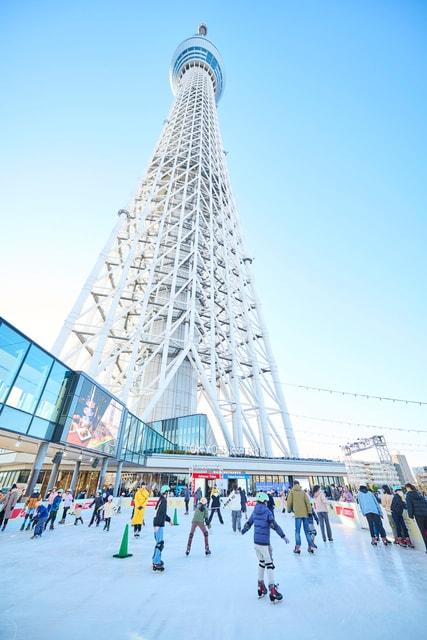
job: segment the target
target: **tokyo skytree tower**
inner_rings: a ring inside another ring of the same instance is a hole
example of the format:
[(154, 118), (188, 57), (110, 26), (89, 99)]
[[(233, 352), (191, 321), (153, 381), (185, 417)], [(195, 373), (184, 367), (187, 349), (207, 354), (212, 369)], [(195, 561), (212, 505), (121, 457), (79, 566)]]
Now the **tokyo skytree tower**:
[(216, 106), (224, 90), (223, 62), (217, 49), (207, 38), (207, 26), (201, 25), (196, 36), (187, 39), (178, 46), (171, 63), (170, 80), (175, 99), (146, 173), (129, 210), (120, 210), (117, 222), (64, 325), (54, 345), (54, 352), (72, 367), (85, 371), (127, 404), (130, 410), (146, 422), (202, 412), (208, 414), (216, 442), (231, 448), (255, 448), (265, 455), (298, 455), (298, 449), (250, 271), (251, 260), (245, 250), (231, 188), (219, 126)]

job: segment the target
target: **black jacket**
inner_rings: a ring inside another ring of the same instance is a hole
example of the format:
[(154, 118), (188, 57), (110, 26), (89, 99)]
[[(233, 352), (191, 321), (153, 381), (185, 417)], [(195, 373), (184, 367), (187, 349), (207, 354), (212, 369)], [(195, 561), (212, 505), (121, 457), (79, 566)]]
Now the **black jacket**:
[(213, 509), (219, 509), (221, 506), (220, 500), (220, 496), (218, 495), (211, 495), (210, 506)]
[(170, 517), (166, 514), (167, 508), (167, 498), (163, 495), (160, 497), (156, 506), (156, 511), (155, 516), (153, 520), (153, 527), (162, 527), (165, 525), (165, 521), (169, 522), (171, 521)]
[(274, 513), (275, 506), (275, 502), (273, 496), (270, 494), (269, 494), (267, 506), (269, 510), (273, 513)]
[(397, 515), (398, 516), (402, 515), (405, 508), (405, 503), (399, 495), (395, 494), (393, 497), (391, 504), (391, 509), (392, 513)]
[(102, 496), (97, 496), (92, 502), (90, 505), (90, 507), (94, 506), (95, 507), (95, 511), (102, 507), (104, 503)]
[(241, 509), (245, 509), (247, 502), (247, 498), (246, 493), (242, 490), (241, 492), (240, 490)]
[(422, 495), (422, 494), (417, 491), (408, 491), (406, 495), (406, 500), (408, 515), (411, 519), (415, 516), (427, 516), (427, 502)]

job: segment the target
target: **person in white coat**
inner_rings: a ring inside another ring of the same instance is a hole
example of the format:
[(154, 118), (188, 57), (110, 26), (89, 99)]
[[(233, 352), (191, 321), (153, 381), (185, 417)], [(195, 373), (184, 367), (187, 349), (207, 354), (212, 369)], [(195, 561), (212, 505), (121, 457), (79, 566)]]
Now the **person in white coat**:
[(103, 530), (105, 531), (109, 531), (110, 527), (111, 518), (112, 516), (115, 512), (115, 507), (113, 503), (113, 496), (109, 495), (106, 502), (105, 503), (103, 508), (104, 514), (104, 526)]

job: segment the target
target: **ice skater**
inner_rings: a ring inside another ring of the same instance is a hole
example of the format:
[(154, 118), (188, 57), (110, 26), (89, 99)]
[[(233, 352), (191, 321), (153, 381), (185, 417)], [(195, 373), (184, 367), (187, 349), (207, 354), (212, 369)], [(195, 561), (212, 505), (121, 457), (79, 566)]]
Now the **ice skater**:
[(387, 538), (385, 530), (382, 523), (382, 513), (381, 508), (374, 494), (365, 486), (361, 485), (359, 488), (358, 499), (360, 509), (362, 513), (367, 519), (371, 536), (371, 544), (376, 546), (378, 542), (377, 536), (380, 535), (385, 546), (391, 543)]
[(94, 507), (91, 519), (87, 527), (91, 527), (96, 519), (96, 527), (98, 527), (101, 519), (101, 514), (104, 502), (100, 491), (98, 490), (94, 499), (88, 508)]
[(215, 486), (212, 490), (210, 499), (211, 501), (211, 510), (208, 522), (209, 526), (211, 523), (215, 512), (218, 516), (219, 520), (221, 524), (225, 524), (222, 517), (220, 507), (221, 509), (220, 495), (218, 490)]
[(326, 542), (326, 534), (330, 542), (333, 542), (332, 532), (329, 519), (328, 508), (328, 502), (326, 497), (324, 493), (318, 484), (313, 487), (314, 509), (316, 510), (319, 521), (322, 537), (324, 542)]
[(144, 515), (145, 507), (147, 503), (149, 497), (149, 493), (144, 482), (142, 482), (140, 487), (138, 487), (134, 497), (134, 510), (132, 518), (131, 523), (134, 529), (134, 537), (140, 538), (141, 530), (144, 520)]
[(168, 485), (162, 485), (160, 492), (160, 496), (156, 506), (155, 516), (153, 520), (154, 536), (156, 543), (152, 559), (154, 571), (164, 571), (164, 564), (161, 557), (164, 546), (164, 526), (166, 521), (172, 525), (171, 519), (167, 513), (167, 499), (170, 488)]
[[(25, 514), (23, 523), (20, 528), (21, 531), (26, 530), (30, 530), (31, 526), (36, 510), (37, 506), (39, 502), (40, 494), (37, 490), (30, 495), (26, 502), (25, 509)], [(27, 527), (26, 525), (28, 519)]]
[(267, 594), (267, 589), (264, 580), (265, 569), (267, 569), (270, 601), (274, 603), (283, 599), (282, 594), (278, 592), (275, 582), (274, 573), (275, 568), (272, 555), (272, 547), (270, 543), (270, 530), (273, 529), (288, 545), (289, 541), (285, 534), (276, 522), (273, 515), (267, 506), (268, 500), (268, 495), (263, 492), (259, 492), (256, 497), (256, 505), (251, 515), (241, 531), (244, 535), (254, 524), (254, 545), (259, 564), (258, 573), (258, 597), (260, 598)]
[(109, 531), (110, 529), (111, 518), (113, 514), (115, 511), (115, 507), (113, 504), (113, 495), (109, 494), (103, 508), (104, 512), (104, 526), (103, 530), (105, 531)]
[(287, 502), (287, 512), (293, 512), (295, 517), (295, 543), (294, 554), (300, 554), (301, 544), (301, 524), (303, 527), (307, 541), (308, 547), (308, 552), (312, 554), (314, 553), (314, 548), (313, 538), (310, 532), (309, 516), (312, 512), (312, 507), (309, 499), (305, 491), (303, 491), (298, 481), (295, 480), (292, 488), (288, 495)]
[(209, 517), (207, 506), (207, 498), (201, 497), (199, 505), (195, 511), (193, 516), (192, 523), (187, 544), (186, 555), (188, 556), (190, 553), (193, 538), (196, 528), (200, 528), (202, 532), (204, 537), (205, 549), (205, 554), (210, 556), (211, 552), (209, 548), (208, 534), (208, 530), (207, 525)]
[(36, 523), (35, 526), (33, 535), (30, 537), (33, 539), (41, 537), (45, 527), (47, 521), (49, 516), (49, 512), (46, 504), (39, 502), (37, 507), (36, 512), (34, 519)]
[(76, 525), (76, 527), (79, 522), (83, 525), (82, 512), (82, 505), (80, 504), (75, 504), (74, 510), (74, 514), (75, 518), (74, 525)]

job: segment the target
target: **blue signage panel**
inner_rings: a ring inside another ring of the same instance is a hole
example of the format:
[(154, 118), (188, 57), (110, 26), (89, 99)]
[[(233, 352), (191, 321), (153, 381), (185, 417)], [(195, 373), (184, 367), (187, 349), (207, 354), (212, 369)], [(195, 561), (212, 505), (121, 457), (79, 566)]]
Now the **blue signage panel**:
[(229, 473), (224, 473), (223, 476), (224, 479), (242, 479), (249, 480), (251, 475), (240, 472), (231, 472)]

